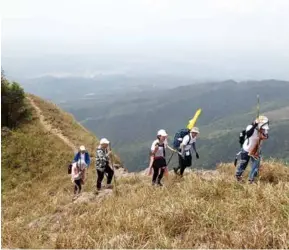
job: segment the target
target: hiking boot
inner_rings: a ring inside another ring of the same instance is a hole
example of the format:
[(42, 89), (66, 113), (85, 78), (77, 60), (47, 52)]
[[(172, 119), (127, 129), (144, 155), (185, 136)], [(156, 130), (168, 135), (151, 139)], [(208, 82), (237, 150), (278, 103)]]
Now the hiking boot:
[(94, 190), (94, 194), (97, 195), (98, 195), (101, 190), (101, 188), (97, 188)]
[(236, 176), (236, 180), (239, 182), (243, 181), (242, 180), (242, 177), (240, 176)]
[(249, 184), (254, 184), (254, 180), (249, 180)]
[(177, 168), (173, 168), (175, 174), (178, 175), (178, 169)]
[(113, 187), (113, 185), (112, 184), (108, 184), (104, 187), (107, 189), (112, 189)]

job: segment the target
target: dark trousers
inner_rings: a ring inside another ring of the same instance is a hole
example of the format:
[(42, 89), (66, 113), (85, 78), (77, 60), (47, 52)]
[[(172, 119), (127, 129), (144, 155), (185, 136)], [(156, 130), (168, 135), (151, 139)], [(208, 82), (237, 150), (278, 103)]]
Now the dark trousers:
[(104, 174), (107, 173), (107, 184), (111, 184), (114, 173), (114, 171), (110, 168), (111, 167), (107, 164), (104, 169), (104, 171), (97, 170), (97, 176), (98, 174), (97, 181), (97, 188), (98, 190), (101, 189), (101, 185), (104, 177)]
[(184, 159), (181, 155), (178, 155), (179, 162), (179, 166), (175, 169), (176, 173), (180, 168), (180, 175), (182, 176), (186, 168), (186, 167), (190, 167), (192, 164), (192, 156), (191, 154), (189, 155), (185, 155)]
[(74, 183), (75, 183), (74, 190), (74, 194), (79, 194), (81, 192), (82, 186), (81, 187), (82, 183), (82, 181), (80, 178), (79, 180), (75, 180)]
[(165, 158), (156, 158), (155, 160), (154, 158), (153, 167), (152, 165), (153, 170), (153, 174), (152, 183), (156, 183), (160, 184), (160, 182), (164, 174), (165, 169), (166, 165), (166, 161)]

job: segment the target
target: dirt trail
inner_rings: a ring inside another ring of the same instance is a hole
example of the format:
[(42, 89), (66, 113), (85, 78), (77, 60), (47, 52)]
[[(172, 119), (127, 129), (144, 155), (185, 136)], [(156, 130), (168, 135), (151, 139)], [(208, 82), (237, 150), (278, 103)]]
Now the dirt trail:
[(53, 128), (51, 124), (45, 120), (44, 114), (43, 116), (41, 109), (36, 105), (36, 104), (32, 98), (28, 97), (27, 98), (30, 102), (32, 106), (36, 111), (40, 121), (43, 126), (45, 130), (55, 135), (60, 139), (67, 145), (75, 152), (77, 151), (77, 147), (66, 137), (61, 133), (61, 131), (55, 128)]

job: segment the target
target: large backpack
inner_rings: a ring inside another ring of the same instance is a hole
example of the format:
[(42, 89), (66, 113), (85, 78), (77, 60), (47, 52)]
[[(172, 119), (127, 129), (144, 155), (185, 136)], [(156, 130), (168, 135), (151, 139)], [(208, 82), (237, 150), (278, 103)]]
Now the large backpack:
[(176, 149), (179, 149), (180, 145), (181, 144), (184, 137), (190, 133), (190, 130), (186, 128), (185, 129), (181, 129), (178, 131), (176, 133), (174, 137), (173, 143), (173, 147)]

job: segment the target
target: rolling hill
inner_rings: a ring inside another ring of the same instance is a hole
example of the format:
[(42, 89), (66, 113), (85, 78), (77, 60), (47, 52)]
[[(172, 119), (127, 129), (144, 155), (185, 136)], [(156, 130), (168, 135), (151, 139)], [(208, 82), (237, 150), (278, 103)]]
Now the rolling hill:
[[(194, 167), (214, 169), (217, 163), (231, 161), (239, 149), (238, 138), (239, 132), (252, 122), (256, 115), (256, 95), (259, 94), (261, 98), (261, 113), (268, 115), (271, 122), (270, 140), (264, 144), (263, 152), (265, 157), (278, 157), (288, 161), (289, 143), (288, 139), (289, 123), (288, 111), (289, 103), (289, 82), (273, 80), (238, 82), (230, 80), (223, 82), (217, 82), (189, 85), (161, 91), (149, 91), (140, 93), (130, 94), (124, 97), (117, 96), (100, 105), (91, 104), (86, 107), (73, 106), (67, 109), (86, 127), (97, 134), (108, 136), (113, 142), (116, 150), (130, 171), (142, 170), (148, 165), (148, 150), (157, 130), (164, 127), (168, 132), (171, 140), (177, 130), (184, 127), (197, 109), (202, 107), (203, 113), (197, 123), (201, 131), (198, 143), (201, 159), (195, 163)], [(171, 166), (177, 163), (174, 157)]]

